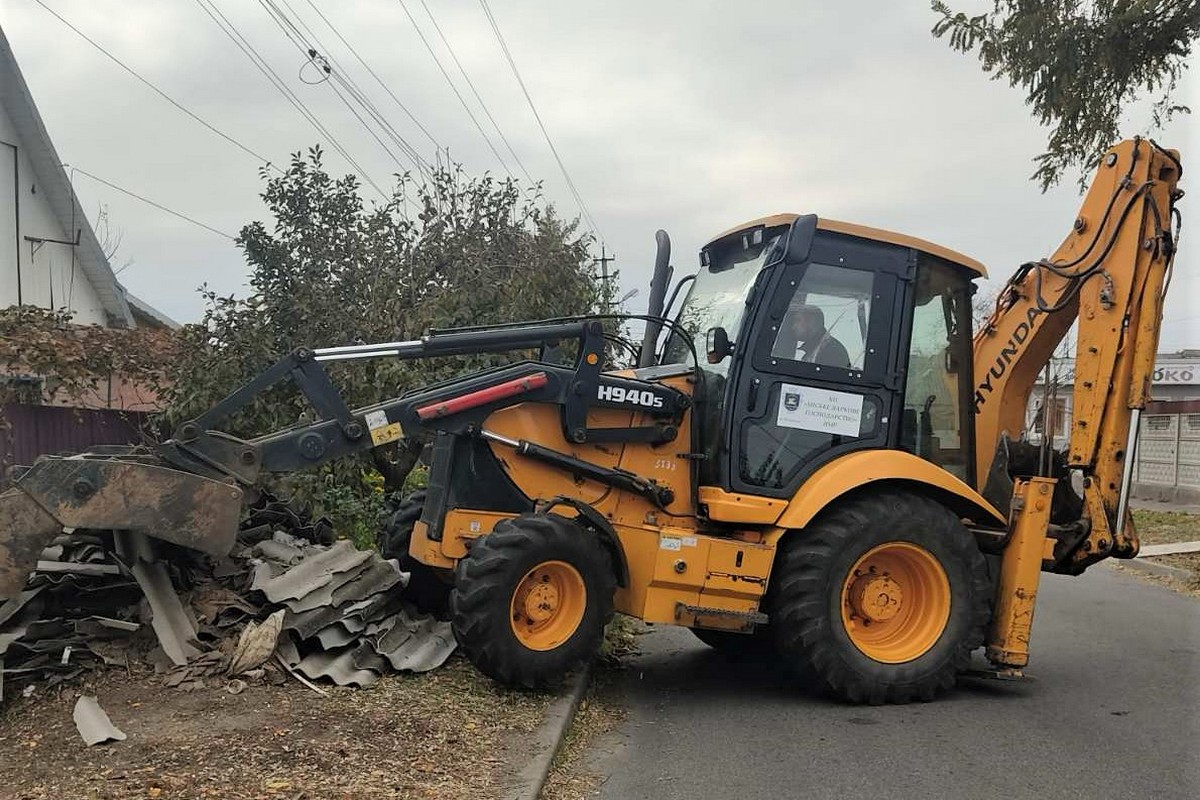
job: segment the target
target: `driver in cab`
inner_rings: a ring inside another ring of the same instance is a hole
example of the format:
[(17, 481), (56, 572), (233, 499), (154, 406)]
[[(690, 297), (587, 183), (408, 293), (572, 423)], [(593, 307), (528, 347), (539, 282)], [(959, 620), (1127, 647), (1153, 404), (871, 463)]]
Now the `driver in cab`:
[(774, 357), (850, 369), (850, 361), (846, 347), (827, 330), (823, 311), (819, 306), (800, 304), (790, 308), (772, 352)]

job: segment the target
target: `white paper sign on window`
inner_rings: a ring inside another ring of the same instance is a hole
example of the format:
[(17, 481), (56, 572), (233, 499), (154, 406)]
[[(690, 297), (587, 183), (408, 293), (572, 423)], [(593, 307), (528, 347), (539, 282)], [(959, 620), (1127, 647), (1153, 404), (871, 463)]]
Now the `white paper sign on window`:
[(780, 393), (777, 421), (778, 426), (856, 437), (860, 434), (863, 400), (862, 395), (806, 386), (783, 384)]

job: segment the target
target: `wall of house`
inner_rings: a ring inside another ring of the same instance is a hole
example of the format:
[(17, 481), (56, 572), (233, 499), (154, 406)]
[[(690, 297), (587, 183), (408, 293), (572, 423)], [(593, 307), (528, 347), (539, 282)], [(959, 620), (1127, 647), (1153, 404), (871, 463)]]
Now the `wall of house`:
[[(20, 299), (24, 304), (52, 308), (69, 308), (74, 314), (74, 322), (81, 324), (106, 324), (106, 314), (95, 290), (75, 260), (73, 246), (47, 242), (38, 247), (22, 237), (33, 236), (47, 239), (74, 240), (74, 232), (59, 224), (36, 180), (24, 143), (19, 140), (6, 110), (0, 107), (0, 308), (18, 304), (18, 262), (20, 269)], [(13, 144), (17, 146), (16, 181), (14, 186)], [(15, 211), (19, 205), (19, 223)]]
[(114, 374), (99, 378), (95, 389), (86, 392), (80, 396), (66, 397), (55, 396), (44, 400), (45, 404), (53, 406), (89, 409), (110, 409), (126, 411), (153, 412), (163, 410), (164, 404), (157, 392), (143, 384), (128, 380), (120, 375)]

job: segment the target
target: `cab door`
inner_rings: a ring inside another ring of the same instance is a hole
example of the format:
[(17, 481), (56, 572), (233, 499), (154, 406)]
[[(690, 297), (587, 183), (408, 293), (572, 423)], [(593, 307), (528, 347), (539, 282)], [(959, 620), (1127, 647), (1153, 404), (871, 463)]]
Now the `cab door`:
[[(905, 247), (809, 228), (810, 247), (788, 245), (788, 260), (771, 270), (753, 305), (753, 316), (737, 347), (723, 424), (726, 441), (725, 485), (734, 492), (790, 498), (808, 475), (837, 456), (857, 449), (895, 447), (902, 409), (903, 361), (898, 358), (910, 320), (906, 313), (908, 289), (915, 269), (915, 252)], [(805, 235), (794, 227), (791, 236)]]

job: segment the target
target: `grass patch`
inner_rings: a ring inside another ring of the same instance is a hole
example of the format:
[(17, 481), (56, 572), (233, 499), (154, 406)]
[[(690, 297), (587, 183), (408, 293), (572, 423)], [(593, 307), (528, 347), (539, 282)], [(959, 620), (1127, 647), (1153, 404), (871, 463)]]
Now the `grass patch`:
[(1143, 545), (1176, 543), (1200, 540), (1200, 516), (1183, 512), (1134, 509), (1133, 516), (1136, 531)]
[[(1200, 515), (1176, 511), (1163, 511), (1143, 509), (1133, 509), (1134, 525), (1142, 546), (1200, 541)], [(1190, 571), (1193, 577), (1189, 580), (1181, 580), (1130, 570), (1115, 559), (1113, 566), (1143, 579), (1164, 585), (1183, 593), (1200, 597), (1200, 552), (1174, 555), (1147, 557), (1142, 560), (1166, 565)]]

